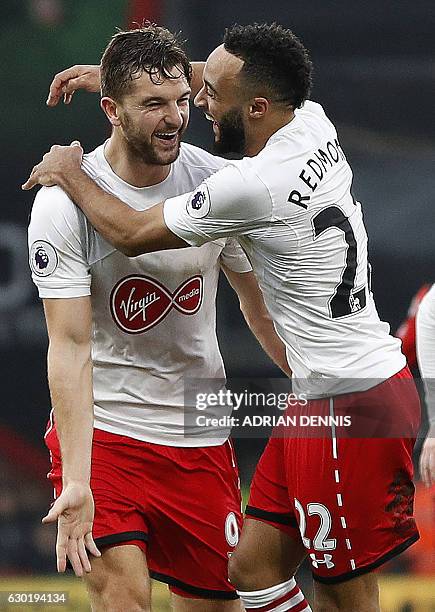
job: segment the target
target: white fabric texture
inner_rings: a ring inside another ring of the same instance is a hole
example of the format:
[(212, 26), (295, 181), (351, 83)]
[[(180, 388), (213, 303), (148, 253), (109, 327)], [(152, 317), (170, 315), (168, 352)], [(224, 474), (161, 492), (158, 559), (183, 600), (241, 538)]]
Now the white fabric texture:
[[(29, 245), (32, 276), (42, 298), (71, 298), (91, 295), (93, 316), (93, 334), (92, 343), (95, 428), (158, 444), (181, 446), (210, 446), (222, 444), (229, 436), (229, 428), (216, 425), (200, 427), (188, 426), (185, 421), (186, 410), (192, 410), (184, 396), (186, 379), (225, 379), (225, 371), (216, 336), (215, 298), (221, 263), (236, 272), (248, 272), (253, 268), (235, 239), (218, 239), (199, 249), (190, 248), (146, 254), (135, 258), (127, 258), (101, 237), (64, 192), (57, 187), (41, 189), (36, 197), (29, 229)], [(98, 184), (136, 209), (141, 210), (192, 188), (224, 165), (225, 161), (191, 145), (184, 144), (165, 181), (151, 187), (137, 188), (126, 183), (113, 172), (104, 155), (104, 144), (84, 157), (83, 168)], [(230, 405), (216, 408), (214, 416), (220, 417), (232, 412)]]
[(319, 397), (368, 389), (400, 371), (407, 364), (400, 350), (400, 341), (389, 334), (389, 325), (379, 319), (370, 288), (366, 233), (360, 204), (352, 196), (352, 171), (340, 146), (335, 128), (326, 116), (321, 106), (313, 102), (306, 102), (303, 108), (296, 111), (294, 119), (274, 134), (257, 156), (233, 162), (206, 180), (194, 191), (166, 201), (164, 208), (165, 223), (172, 231), (190, 244), (198, 246), (217, 238), (237, 236), (252, 264), (277, 331), (286, 345), (288, 360), (300, 391), (311, 397)]

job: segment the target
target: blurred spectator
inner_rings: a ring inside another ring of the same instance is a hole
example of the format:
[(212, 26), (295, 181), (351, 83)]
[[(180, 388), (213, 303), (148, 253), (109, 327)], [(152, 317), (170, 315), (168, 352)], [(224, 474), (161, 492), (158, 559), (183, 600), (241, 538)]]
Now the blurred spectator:
[(415, 509), (414, 513), (420, 534), (420, 539), (416, 544), (408, 549), (400, 556), (385, 565), (382, 569), (382, 573), (408, 573), (431, 577), (435, 576), (435, 492), (434, 488), (426, 488), (422, 483), (417, 483), (416, 488)]
[(59, 25), (63, 22), (64, 16), (64, 9), (63, 0), (31, 0), (30, 7), (31, 17), (40, 24), (45, 26), (52, 27)]
[(56, 531), (55, 526), (41, 526), (41, 519), (45, 514), (49, 505), (51, 492), (48, 484), (43, 480), (36, 480), (31, 476), (23, 476), (23, 472), (16, 466), (0, 459), (0, 574), (7, 575), (20, 575), (34, 573), (42, 574), (51, 573), (55, 570), (55, 552)]
[(409, 367), (413, 370), (417, 369), (416, 344), (416, 323), (415, 321), (418, 308), (423, 298), (430, 288), (431, 284), (423, 284), (413, 297), (409, 306), (406, 319), (401, 323), (396, 332), (396, 336), (402, 340), (402, 350), (406, 357)]

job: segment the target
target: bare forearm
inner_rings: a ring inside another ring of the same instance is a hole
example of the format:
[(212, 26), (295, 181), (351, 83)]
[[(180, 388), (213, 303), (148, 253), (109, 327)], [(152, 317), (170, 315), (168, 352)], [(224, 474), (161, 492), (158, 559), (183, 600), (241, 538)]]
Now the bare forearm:
[(292, 373), (287, 362), (285, 345), (277, 335), (271, 319), (268, 317), (261, 317), (250, 318), (245, 314), (245, 318), (250, 329), (255, 336), (265, 352), (274, 362), (288, 377), (292, 377)]
[(100, 234), (118, 250), (130, 257), (135, 257), (141, 254), (168, 249), (184, 248), (189, 245), (169, 231), (165, 224), (163, 216), (163, 204), (159, 203), (144, 211), (137, 211), (99, 187), (85, 172), (78, 168), (72, 171), (57, 173), (55, 182), (67, 192), (76, 205), (80, 207), (91, 223)]
[(50, 391), (55, 417), (57, 433), (60, 441), (64, 486), (73, 481), (78, 482), (89, 483), (90, 477), (91, 453), (93, 429), (92, 363), (89, 348), (71, 345), (70, 347), (50, 345), (48, 356), (48, 372)]
[(69, 195), (76, 205), (80, 207), (90, 222), (104, 238), (122, 252), (128, 255), (136, 255), (133, 250), (137, 243), (138, 232), (143, 230), (146, 223), (146, 211), (136, 211), (117, 198), (102, 189), (80, 168), (71, 172), (59, 175), (58, 183)]
[(265, 304), (262, 293), (253, 272), (237, 273), (233, 271), (224, 265), (221, 265), (231, 285), (238, 295), (241, 311), (249, 328), (256, 337), (263, 349), (274, 362), (287, 376), (291, 377), (292, 373), (287, 362), (285, 346), (277, 334), (268, 310)]

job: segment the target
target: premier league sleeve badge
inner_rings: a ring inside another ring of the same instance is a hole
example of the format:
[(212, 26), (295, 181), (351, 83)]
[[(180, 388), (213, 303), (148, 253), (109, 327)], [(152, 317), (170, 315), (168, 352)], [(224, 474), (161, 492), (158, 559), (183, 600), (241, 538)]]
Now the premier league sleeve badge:
[(43, 277), (51, 275), (56, 269), (58, 265), (58, 256), (55, 248), (49, 243), (42, 240), (38, 240), (33, 243), (30, 250), (30, 266), (33, 273), (38, 276)]
[(193, 193), (189, 198), (187, 205), (187, 212), (191, 217), (199, 219), (204, 217), (208, 215), (211, 206), (210, 197), (207, 185), (204, 183), (197, 189)]

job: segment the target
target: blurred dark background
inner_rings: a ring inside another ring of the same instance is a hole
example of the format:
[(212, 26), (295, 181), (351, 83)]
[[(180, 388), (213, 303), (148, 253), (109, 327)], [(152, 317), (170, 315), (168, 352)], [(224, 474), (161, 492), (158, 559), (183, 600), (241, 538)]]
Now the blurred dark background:
[[(52, 74), (74, 63), (96, 63), (114, 30), (148, 18), (177, 31), (181, 30), (192, 59), (203, 59), (220, 42), (224, 28), (234, 22), (277, 21), (294, 30), (310, 50), (315, 67), (313, 99), (321, 103), (338, 128), (341, 143), (354, 170), (354, 194), (363, 202), (373, 273), (373, 287), (381, 318), (389, 322), (394, 330), (405, 315), (411, 297), (422, 283), (434, 280), (435, 124), (432, 117), (435, 94), (435, 4), (429, 0), (418, 0), (412, 3), (399, 0), (296, 0), (288, 4), (279, 0), (217, 3), (206, 0), (107, 0), (103, 2), (84, 0), (3, 0), (0, 25), (1, 143), (0, 181), (2, 186), (0, 217), (0, 354), (3, 391), (0, 422), (6, 440), (12, 441), (18, 431), (21, 455), (30, 459), (23, 472), (31, 482), (43, 483), (42, 476), (48, 465), (43, 463), (42, 436), (49, 408), (46, 374), (46, 335), (41, 305), (31, 281), (27, 261), (26, 225), (34, 194), (21, 192), (20, 185), (49, 145), (79, 139), (87, 151), (95, 147), (109, 135), (108, 125), (98, 105), (98, 96), (82, 93), (75, 96), (71, 107), (48, 108), (44, 105)], [(279, 374), (244, 327), (234, 296), (223, 281), (218, 301), (219, 337), (229, 377), (263, 377)], [(16, 476), (20, 459), (11, 460), (11, 444), (0, 445), (0, 465), (3, 488), (0, 518), (9, 517), (22, 496), (13, 483), (26, 482), (24, 475)], [(194, 110), (186, 140), (210, 148), (210, 127), (198, 111)], [(243, 476), (247, 482), (263, 441), (238, 444)], [(44, 543), (35, 527), (35, 567), (41, 572)], [(33, 486), (34, 499), (21, 512), (34, 513), (39, 492)], [(0, 548), (12, 536), (0, 528)], [(14, 564), (22, 568), (22, 558)]]

